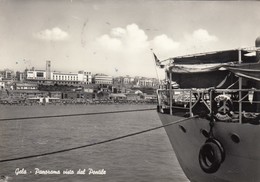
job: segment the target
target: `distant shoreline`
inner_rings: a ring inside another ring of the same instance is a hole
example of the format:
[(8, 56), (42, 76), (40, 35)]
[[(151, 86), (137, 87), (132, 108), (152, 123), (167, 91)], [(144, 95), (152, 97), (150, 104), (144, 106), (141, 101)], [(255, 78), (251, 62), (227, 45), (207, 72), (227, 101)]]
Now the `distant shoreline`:
[(103, 105), (134, 105), (156, 105), (157, 103), (140, 102), (117, 102), (113, 103), (49, 103), (45, 104), (39, 103), (34, 103), (24, 104), (19, 103), (11, 104), (9, 103), (5, 104), (1, 103), (0, 106), (22, 106), (26, 107), (35, 106), (43, 106), (41, 107), (48, 106), (86, 106)]
[(12, 103), (8, 102), (4, 103), (5, 102), (0, 103), (1, 106), (33, 106), (37, 105), (42, 106), (47, 106), (51, 105), (55, 106), (64, 105), (155, 105), (158, 103), (155, 101), (135, 100), (121, 100), (117, 101), (109, 100), (97, 100), (86, 102), (78, 102), (74, 100), (66, 101), (60, 100), (60, 102), (51, 102), (47, 103), (37, 102), (22, 102), (16, 103), (18, 102)]

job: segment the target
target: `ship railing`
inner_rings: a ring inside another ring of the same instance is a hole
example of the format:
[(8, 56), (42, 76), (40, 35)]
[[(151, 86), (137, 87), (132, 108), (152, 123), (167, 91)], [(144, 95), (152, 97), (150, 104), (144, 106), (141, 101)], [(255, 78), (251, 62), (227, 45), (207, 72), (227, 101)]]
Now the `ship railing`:
[[(185, 115), (193, 116), (195, 114), (206, 114), (209, 116), (216, 112), (214, 108), (216, 105), (216, 97), (219, 95), (223, 95), (230, 99), (231, 103), (227, 106), (230, 107), (232, 102), (232, 109), (231, 108), (227, 108), (228, 111), (232, 110), (232, 114), (234, 115), (233, 121), (242, 123), (243, 117), (250, 117), (250, 115), (254, 116), (256, 115), (260, 115), (260, 90), (255, 88), (249, 89), (220, 89), (208, 88), (206, 89), (161, 89), (157, 90), (158, 102), (158, 112), (164, 112), (168, 110), (171, 115), (174, 114), (174, 109), (182, 110)], [(227, 101), (226, 99), (222, 104), (227, 104)], [(224, 112), (228, 112), (225, 109)], [(201, 111), (197, 110), (201, 109)]]

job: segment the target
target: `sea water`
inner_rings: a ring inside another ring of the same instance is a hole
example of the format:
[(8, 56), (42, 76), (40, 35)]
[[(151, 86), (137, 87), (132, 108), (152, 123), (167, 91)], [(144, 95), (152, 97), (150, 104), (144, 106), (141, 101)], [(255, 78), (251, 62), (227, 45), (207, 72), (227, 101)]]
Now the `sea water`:
[[(84, 181), (97, 182), (101, 181), (112, 182), (158, 182), (184, 182), (188, 181), (181, 169), (165, 132), (163, 128), (138, 135), (107, 143), (62, 153), (40, 157), (0, 163), (0, 174), (3, 181), (21, 182), (25, 181), (40, 182), (47, 182), (51, 181), (60, 182), (79, 182)], [(93, 143), (129, 134), (161, 125), (159, 118), (155, 110), (130, 112), (68, 117), (37, 119), (31, 119), (7, 121), (0, 121), (0, 160), (44, 153)], [(0, 105), (0, 118), (29, 117), (34, 116), (55, 115), (85, 113), (152, 108), (156, 107), (153, 105), (77, 105), (55, 106), (51, 105), (43, 106), (6, 106)]]

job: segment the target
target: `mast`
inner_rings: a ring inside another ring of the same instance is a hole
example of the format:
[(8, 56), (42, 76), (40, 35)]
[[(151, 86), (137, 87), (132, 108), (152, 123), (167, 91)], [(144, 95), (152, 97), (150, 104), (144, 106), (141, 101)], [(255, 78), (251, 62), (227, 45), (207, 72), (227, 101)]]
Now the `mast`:
[(172, 93), (172, 69), (169, 69), (170, 82), (169, 86), (170, 88), (169, 87), (170, 95), (170, 115), (172, 115), (172, 98), (173, 100)]
[[(242, 124), (242, 77), (239, 77), (239, 123)], [(241, 53), (241, 49), (239, 48), (238, 52), (239, 56), (238, 54), (239, 58), (239, 61), (238, 59), (240, 65), (242, 62)]]

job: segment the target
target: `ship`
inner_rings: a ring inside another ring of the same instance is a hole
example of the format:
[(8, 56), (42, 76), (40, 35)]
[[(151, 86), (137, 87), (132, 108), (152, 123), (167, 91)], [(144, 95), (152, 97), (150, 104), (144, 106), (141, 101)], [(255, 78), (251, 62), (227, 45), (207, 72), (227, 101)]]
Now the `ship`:
[(247, 48), (242, 48), (173, 57), (166, 60), (160, 61), (154, 53), (156, 65), (165, 69), (165, 78), (164, 83), (161, 88), (157, 90), (158, 103), (157, 107), (157, 111), (179, 163), (188, 179), (192, 182), (255, 182), (260, 181), (260, 71), (260, 36), (255, 41), (255, 46)]

